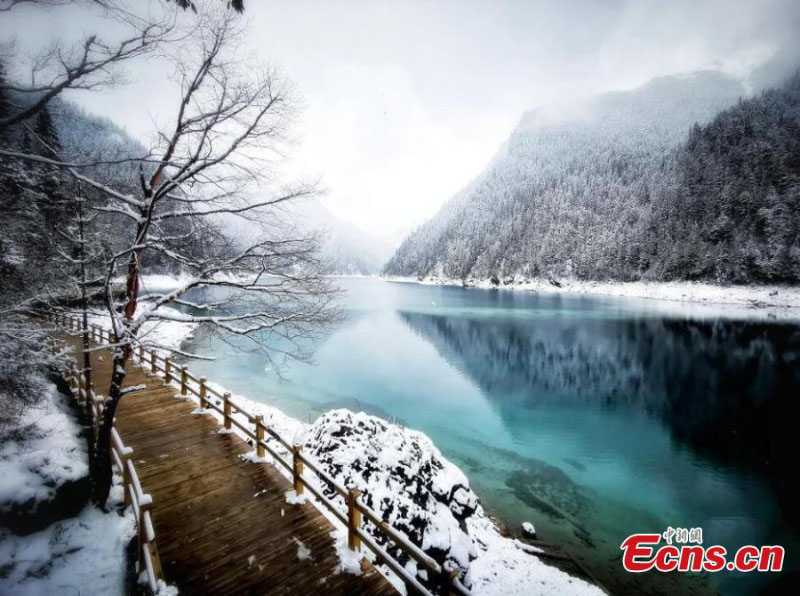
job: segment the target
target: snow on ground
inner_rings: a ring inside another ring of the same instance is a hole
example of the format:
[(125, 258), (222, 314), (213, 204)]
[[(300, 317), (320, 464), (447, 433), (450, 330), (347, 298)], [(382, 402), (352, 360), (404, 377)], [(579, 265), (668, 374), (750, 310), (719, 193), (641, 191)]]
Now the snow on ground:
[(14, 432), (0, 437), (0, 511), (35, 501), (40, 502), (52, 499), (61, 485), (80, 479), (88, 474), (86, 442), (79, 436), (79, 430), (70, 413), (63, 397), (52, 384), (43, 379), (31, 379), (30, 386), (40, 393), (40, 401), (23, 411)]
[(123, 594), (126, 574), (126, 546), (135, 534), (134, 519), (129, 509), (123, 516), (115, 511), (122, 499), (122, 488), (115, 486), (109, 499), (111, 513), (105, 513), (88, 504), (78, 517), (62, 520), (37, 533), (22, 537), (16, 536), (0, 528), (0, 593), (18, 596), (50, 596), (73, 594)]
[[(109, 499), (110, 513), (104, 513), (87, 503), (78, 516), (57, 521), (40, 531), (20, 537), (5, 528), (0, 528), (0, 594), (28, 595), (93, 594), (123, 594), (126, 573), (126, 546), (134, 534), (134, 520), (130, 510), (123, 515), (117, 512), (122, 501), (122, 488), (115, 485)], [(13, 432), (7, 430), (0, 444), (0, 507), (5, 508), (34, 501), (44, 508), (54, 498), (59, 487), (66, 483), (84, 478), (88, 473), (86, 444), (81, 437), (79, 424), (69, 409), (65, 397), (59, 393), (53, 384), (43, 379), (32, 379), (31, 384), (40, 394), (40, 401), (23, 412)]]
[[(178, 321), (163, 321), (153, 320), (145, 323), (141, 328), (138, 337), (145, 345), (154, 347), (161, 352), (178, 349), (183, 341), (190, 337), (198, 324)], [(88, 322), (109, 329), (110, 325), (108, 312), (104, 310), (94, 310), (89, 315)], [(73, 315), (78, 316), (82, 314), (78, 311), (73, 311)], [(137, 314), (141, 313), (142, 305), (137, 310)]]
[(502, 281), (496, 286), (489, 280), (460, 280), (438, 277), (428, 277), (421, 280), (415, 278), (385, 277), (386, 281), (432, 285), (454, 285), (487, 289), (522, 290), (553, 294), (563, 293), (634, 298), (652, 301), (650, 307), (666, 314), (676, 314), (692, 316), (724, 316), (779, 319), (800, 319), (800, 287), (770, 285), (750, 286), (728, 286), (697, 282), (605, 282), (570, 280), (558, 280), (558, 286), (545, 279), (529, 280)]

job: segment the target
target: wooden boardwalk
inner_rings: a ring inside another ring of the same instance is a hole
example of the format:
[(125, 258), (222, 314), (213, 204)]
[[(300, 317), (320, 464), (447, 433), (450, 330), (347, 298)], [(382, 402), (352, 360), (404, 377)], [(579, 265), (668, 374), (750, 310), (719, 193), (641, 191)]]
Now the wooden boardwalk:
[[(212, 416), (191, 414), (198, 407), (156, 376), (152, 376), (130, 361), (125, 387), (144, 386), (124, 396), (118, 408), (116, 426), (125, 444), (133, 448), (133, 461), (145, 492), (153, 496), (152, 516), (165, 577), (183, 595), (295, 594), (300, 595), (325, 594), (397, 594), (393, 586), (368, 564), (361, 576), (340, 572), (332, 535), (333, 527), (311, 504), (287, 505), (285, 495), (292, 484), (271, 465), (241, 460), (253, 450), (235, 434), (219, 434), (220, 426)], [(93, 383), (99, 391), (110, 384), (111, 358), (108, 351), (92, 352)], [(77, 360), (80, 355), (79, 339), (65, 335), (59, 338), (74, 346)]]

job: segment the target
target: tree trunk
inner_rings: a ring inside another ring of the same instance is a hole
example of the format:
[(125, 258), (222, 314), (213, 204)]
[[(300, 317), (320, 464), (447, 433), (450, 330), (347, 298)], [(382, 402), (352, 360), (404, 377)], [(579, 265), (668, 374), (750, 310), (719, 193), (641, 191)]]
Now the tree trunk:
[[(123, 328), (117, 331), (117, 345), (114, 350), (112, 377), (99, 428), (93, 457), (94, 463), (92, 493), (92, 499), (96, 506), (103, 508), (110, 492), (113, 478), (111, 459), (111, 435), (116, 409), (123, 394), (122, 389), (126, 374), (126, 364), (131, 354), (133, 334), (130, 329), (130, 324), (134, 317), (137, 306), (140, 286), (141, 251), (133, 250), (129, 259), (126, 280), (126, 301), (123, 312)], [(136, 244), (140, 244), (147, 233), (150, 222), (143, 221), (137, 227)], [(106, 307), (113, 313), (114, 304), (108, 301), (108, 295)]]
[(95, 470), (95, 463), (96, 433), (94, 415), (94, 406), (90, 390), (92, 386), (92, 377), (90, 349), (90, 338), (88, 318), (87, 277), (87, 260), (85, 234), (84, 205), (84, 200), (79, 183), (77, 201), (78, 219), (80, 275), (80, 301), (82, 313), (82, 336), (84, 377), (86, 390), (86, 401), (84, 410), (86, 429), (87, 452), (89, 456), (89, 466), (90, 494), (95, 492), (98, 477)]
[(112, 378), (108, 397), (104, 403), (104, 407), (94, 451), (92, 466), (93, 470), (92, 499), (96, 506), (104, 509), (112, 484), (113, 477), (111, 455), (111, 431), (113, 427), (116, 408), (122, 396), (122, 387), (126, 374), (125, 368), (128, 358), (129, 350), (125, 347), (117, 347), (114, 353)]
[[(107, 398), (104, 403), (103, 415), (99, 427), (94, 451), (92, 477), (92, 499), (96, 506), (103, 508), (110, 492), (113, 476), (111, 458), (111, 431), (113, 427), (116, 409), (123, 394), (122, 389), (126, 374), (125, 368), (131, 353), (131, 333), (128, 327), (135, 313), (138, 300), (141, 254), (135, 250), (130, 258), (126, 283), (126, 303), (124, 308), (123, 327), (117, 337), (117, 345), (114, 350), (112, 376)], [(113, 309), (113, 304), (107, 304), (108, 309)]]
[[(78, 208), (78, 220), (79, 246), (81, 302), (83, 331), (82, 336), (85, 386), (88, 390), (91, 385), (91, 375), (90, 342), (88, 320), (87, 280), (85, 243), (84, 232), (83, 200), (79, 185)], [(93, 451), (94, 436), (93, 411), (91, 401), (87, 399), (85, 410), (86, 420), (90, 430), (89, 435), (89, 454)]]

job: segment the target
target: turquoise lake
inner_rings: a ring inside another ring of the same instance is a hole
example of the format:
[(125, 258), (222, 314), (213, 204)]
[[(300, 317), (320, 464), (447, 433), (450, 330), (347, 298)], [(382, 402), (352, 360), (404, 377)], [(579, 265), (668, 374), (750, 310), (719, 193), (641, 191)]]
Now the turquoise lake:
[[(524, 520), (535, 523), (541, 540), (558, 543), (582, 562), (614, 594), (703, 594), (798, 593), (800, 530), (800, 481), (794, 456), (800, 408), (800, 325), (723, 317), (675, 305), (663, 309), (648, 300), (416, 285), (369, 279), (341, 279), (347, 316), (317, 347), (314, 363), (289, 363), (279, 378), (261, 353), (200, 331), (183, 346), (190, 351), (214, 355), (217, 360), (192, 362), (189, 367), (232, 391), (277, 407), (307, 422), (326, 410), (342, 407), (365, 411), (427, 433), (448, 458), (463, 469), (486, 509), (514, 529)], [(632, 532), (660, 532), (668, 527), (702, 527), (704, 544), (722, 544), (732, 550), (746, 544), (782, 544), (788, 552), (782, 574), (627, 574), (621, 569), (619, 543)]]

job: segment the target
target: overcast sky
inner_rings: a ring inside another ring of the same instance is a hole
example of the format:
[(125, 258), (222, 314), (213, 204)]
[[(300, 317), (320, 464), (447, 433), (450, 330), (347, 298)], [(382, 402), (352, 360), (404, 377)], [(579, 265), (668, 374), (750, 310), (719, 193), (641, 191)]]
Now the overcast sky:
[[(294, 149), (291, 171), (321, 177), (328, 191), (323, 201), (333, 213), (379, 235), (393, 235), (420, 223), (481, 171), (526, 109), (606, 90), (631, 88), (655, 76), (715, 67), (740, 76), (781, 50), (793, 51), (800, 28), (800, 0), (668, 0), (433, 1), (285, 1), (249, 0), (245, 17), (250, 23), (247, 43), (294, 81), (304, 105), (296, 127), (300, 142)], [(174, 109), (144, 64), (131, 71), (131, 84), (100, 94), (82, 94), (74, 98), (92, 111), (109, 117), (146, 141), (155, 120)], [(96, 22), (69, 8), (46, 13), (23, 7), (0, 17), (0, 36), (16, 35), (20, 45), (27, 48), (56, 35), (68, 40), (96, 30)]]

